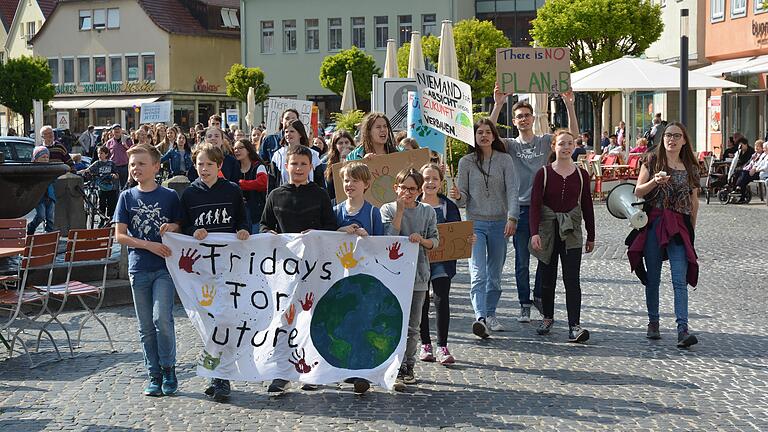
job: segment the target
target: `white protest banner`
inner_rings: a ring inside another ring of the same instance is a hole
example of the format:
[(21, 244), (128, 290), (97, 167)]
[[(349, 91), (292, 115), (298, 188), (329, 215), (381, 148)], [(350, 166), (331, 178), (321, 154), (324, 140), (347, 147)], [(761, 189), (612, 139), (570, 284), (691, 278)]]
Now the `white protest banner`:
[(418, 246), (403, 237), (370, 236), (363, 238), (336, 232), (311, 231), (306, 234), (259, 234), (241, 242), (232, 234), (211, 233), (202, 242), (181, 234), (166, 233), (162, 242), (172, 250), (166, 262), (185, 310), (202, 338), (203, 348), (197, 367), (197, 375), (240, 381), (268, 381), (275, 378), (314, 384), (329, 384), (353, 377), (365, 378), (375, 384), (391, 389), (404, 355)]
[(171, 121), (171, 115), (172, 101), (160, 101), (162, 102), (143, 103), (141, 106), (140, 123), (163, 123)]
[(516, 48), (500, 48), (496, 50), (496, 61), (497, 81), (502, 92), (507, 93), (511, 92), (518, 93), (563, 93), (571, 89), (570, 74), (570, 50), (566, 48)]
[(313, 104), (311, 101), (291, 99), (275, 98), (269, 98), (267, 101), (267, 110), (266, 129), (267, 133), (274, 133), (278, 131), (280, 125), (281, 117), (284, 111), (290, 108), (297, 110), (299, 114), (299, 120), (308, 128), (311, 123), (312, 109)]
[(56, 114), (56, 127), (60, 129), (70, 129), (70, 123), (69, 112), (67, 111), (63, 111), (61, 112), (57, 111)]
[(416, 73), (417, 85), (421, 107), (421, 114), (425, 124), (438, 131), (474, 146), (474, 137), (471, 88), (468, 84), (437, 73), (417, 68)]

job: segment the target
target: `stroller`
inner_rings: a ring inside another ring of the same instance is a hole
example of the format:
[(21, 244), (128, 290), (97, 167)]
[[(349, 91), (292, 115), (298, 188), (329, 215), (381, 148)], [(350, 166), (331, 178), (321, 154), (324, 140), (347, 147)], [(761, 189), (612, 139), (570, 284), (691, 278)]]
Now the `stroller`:
[(738, 176), (736, 174), (741, 171), (741, 166), (737, 166), (739, 152), (737, 152), (730, 164), (728, 171), (724, 175), (722, 173), (724, 185), (717, 191), (717, 196), (720, 203), (725, 205), (730, 203), (743, 204), (750, 204), (752, 197), (752, 192), (748, 185), (743, 191), (736, 188)]
[(728, 172), (731, 162), (722, 162), (714, 161), (712, 156), (706, 156), (704, 162), (707, 168), (705, 177), (706, 179), (703, 191), (707, 204), (709, 204), (712, 197), (720, 197), (719, 192), (728, 186)]

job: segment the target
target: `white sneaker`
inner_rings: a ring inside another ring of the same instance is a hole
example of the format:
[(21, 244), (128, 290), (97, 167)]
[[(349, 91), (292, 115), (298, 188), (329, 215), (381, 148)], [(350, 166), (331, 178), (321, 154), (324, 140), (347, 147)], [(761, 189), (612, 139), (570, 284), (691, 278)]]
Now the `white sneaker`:
[(487, 318), (487, 324), (491, 331), (497, 332), (501, 332), (505, 331), (503, 326), (498, 319), (494, 316), (491, 316)]

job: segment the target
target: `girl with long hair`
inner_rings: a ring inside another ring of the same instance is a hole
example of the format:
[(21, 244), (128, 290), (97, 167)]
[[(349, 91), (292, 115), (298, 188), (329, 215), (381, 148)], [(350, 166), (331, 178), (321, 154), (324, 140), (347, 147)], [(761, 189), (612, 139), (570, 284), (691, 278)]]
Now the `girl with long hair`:
[(283, 132), (286, 126), (287, 126), (292, 122), (299, 119), (299, 114), (297, 110), (292, 108), (288, 108), (282, 113), (278, 132), (267, 136), (263, 140), (259, 150), (259, 154), (262, 160), (267, 161), (272, 160), (274, 153), (278, 151), (281, 147), (281, 142), (283, 139)]
[[(205, 129), (204, 142), (209, 143), (218, 148), (221, 149), (225, 156), (219, 175), (233, 182), (238, 182), (239, 173), (239, 164), (232, 154), (226, 150), (224, 135), (223, 131), (217, 126), (211, 126)], [(196, 169), (192, 169), (188, 171), (188, 178), (192, 181), (198, 177)]]
[[(280, 143), (281, 147), (272, 157), (271, 161), (282, 175), (278, 179), (279, 184), (288, 183), (289, 179), (286, 167), (287, 159), (287, 150), (290, 145), (301, 145), (309, 148), (309, 139), (304, 125), (300, 120), (296, 119), (284, 126), (283, 131), (283, 137)], [(320, 170), (321, 162), (319, 156), (316, 151), (310, 149), (312, 156), (312, 170), (309, 176), (309, 181), (313, 181), (322, 187), (326, 187), (322, 177), (324, 173)], [(314, 172), (319, 170), (319, 173)]]
[(496, 316), (496, 309), (501, 296), (501, 275), (506, 256), (508, 239), (514, 234), (519, 214), (518, 189), (518, 181), (513, 169), (513, 162), (500, 138), (494, 122), (486, 118), (478, 121), (474, 124), (475, 144), (471, 152), (459, 160), (457, 182), (450, 192), (450, 196), (461, 207), (466, 207), (467, 219), (474, 221), (473, 229), (478, 241), (473, 245), (472, 256), (469, 261), (471, 284), (470, 295), (476, 320), (473, 324), (473, 333), (479, 337), (486, 338), (490, 335), (489, 327), (502, 328)]
[(246, 201), (246, 208), (252, 229), (250, 233), (258, 233), (258, 228), (266, 200), (266, 196), (268, 185), (268, 172), (266, 164), (261, 160), (253, 144), (247, 139), (241, 139), (236, 141), (233, 147), (234, 155), (239, 163), (238, 179), (237, 183), (243, 191), (243, 195)]
[(347, 155), (353, 150), (355, 146), (354, 139), (350, 133), (343, 129), (335, 131), (331, 139), (327, 156), (325, 173), (324, 174), (326, 188), (331, 199), (335, 200), (335, 189), (333, 179), (332, 169), (333, 165), (342, 161), (346, 160)]
[(384, 113), (372, 112), (365, 116), (360, 125), (360, 143), (358, 147), (347, 156), (347, 160), (357, 160), (383, 154), (396, 153), (398, 150), (395, 144), (391, 123)]
[(171, 176), (186, 175), (192, 167), (191, 149), (188, 143), (187, 137), (176, 128), (169, 128), (167, 132), (169, 135), (173, 131), (176, 137), (171, 148), (162, 156), (161, 163), (169, 162)]

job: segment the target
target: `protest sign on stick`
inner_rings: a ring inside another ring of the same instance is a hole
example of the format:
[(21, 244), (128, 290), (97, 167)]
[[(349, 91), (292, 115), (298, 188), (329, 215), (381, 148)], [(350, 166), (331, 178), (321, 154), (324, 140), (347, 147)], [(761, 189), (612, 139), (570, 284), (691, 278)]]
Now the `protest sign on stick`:
[(461, 221), (457, 222), (442, 223), (437, 225), (440, 241), (438, 247), (429, 251), (428, 256), (430, 263), (470, 258), (472, 251), (472, 245), (470, 239), (473, 233), (473, 225), (472, 221)]
[(416, 139), (420, 147), (428, 148), (435, 151), (441, 155), (445, 155), (446, 140), (445, 135), (439, 132), (425, 124), (421, 113), (419, 96), (417, 92), (408, 92), (407, 133), (408, 137)]
[(503, 93), (563, 93), (571, 89), (570, 70), (570, 50), (566, 48), (497, 48), (496, 53), (496, 63), (497, 81)]
[(266, 132), (271, 134), (278, 131), (282, 119), (281, 117), (284, 111), (290, 108), (297, 110), (299, 114), (299, 119), (307, 129), (311, 126), (312, 110), (313, 103), (311, 101), (291, 99), (275, 98), (269, 98), (267, 101), (267, 109)]
[(425, 124), (442, 133), (462, 141), (470, 145), (474, 145), (474, 136), (471, 87), (463, 82), (428, 70), (416, 69), (416, 75), (417, 89), (421, 106), (421, 115)]
[(336, 383), (352, 377), (363, 378), (388, 389), (392, 388), (404, 354), (418, 247), (403, 237), (374, 236), (364, 238), (335, 232), (312, 231), (307, 234), (258, 234), (242, 242), (233, 234), (213, 233), (202, 241), (180, 234), (166, 233), (162, 241), (172, 252), (166, 263), (188, 316), (200, 335), (203, 346), (197, 366), (198, 376), (244, 381), (268, 381), (275, 378), (314, 384)]
[[(367, 165), (373, 177), (372, 186), (365, 192), (365, 199), (373, 205), (377, 207), (389, 202), (395, 201), (397, 196), (393, 188), (397, 174), (403, 169), (412, 168), (419, 169), (430, 160), (430, 151), (426, 148), (375, 156), (374, 158), (358, 161)], [(333, 178), (337, 203), (347, 199), (343, 189), (343, 183), (339, 171), (346, 162), (339, 162), (332, 166)]]

